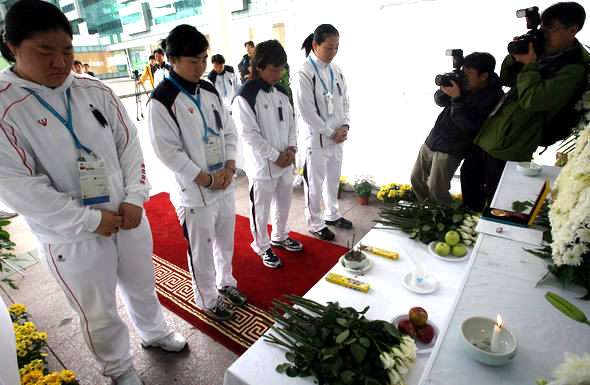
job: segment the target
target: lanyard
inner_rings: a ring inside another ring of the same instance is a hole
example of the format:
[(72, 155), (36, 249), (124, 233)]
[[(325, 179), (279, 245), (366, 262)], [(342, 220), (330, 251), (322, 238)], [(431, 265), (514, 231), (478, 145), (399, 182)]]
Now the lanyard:
[(92, 151), (83, 145), (81, 143), (77, 137), (75, 133), (73, 128), (70, 101), (71, 94), (69, 87), (66, 91), (67, 99), (67, 121), (50, 105), (40, 96), (34, 91), (28, 88), (22, 87), (26, 90), (36, 98), (37, 98), (39, 102), (57, 118), (61, 121), (68, 130), (72, 136), (75, 142), (77, 148), (85, 151), (89, 154), (92, 154)]
[(227, 96), (227, 91), (225, 81), (224, 74), (222, 74), (221, 77), (222, 77), (222, 81), (224, 90), (224, 96)]
[(327, 64), (330, 70), (331, 78), (331, 91), (329, 91), (324, 81), (321, 76), (315, 63), (311, 57), (312, 56), (308, 56), (308, 58), (314, 67), (315, 70), (322, 84), (326, 94), (330, 93), (331, 94), (333, 93), (334, 87), (334, 75), (331, 66), (331, 64)]
[(197, 99), (192, 95), (174, 79), (170, 76), (166, 79), (168, 79), (182, 92), (197, 106), (203, 121), (205, 128), (205, 132), (203, 138), (204, 142), (209, 142), (208, 132), (216, 136), (220, 135), (215, 132), (208, 126), (204, 115), (201, 108), (200, 97), (200, 88), (197, 88)]

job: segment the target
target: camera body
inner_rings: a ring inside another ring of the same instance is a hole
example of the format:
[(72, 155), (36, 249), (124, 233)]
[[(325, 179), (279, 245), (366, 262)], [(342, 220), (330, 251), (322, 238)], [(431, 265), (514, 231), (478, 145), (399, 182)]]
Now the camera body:
[(526, 17), (528, 32), (509, 43), (507, 48), (509, 53), (512, 55), (517, 54), (526, 54), (529, 50), (529, 43), (533, 43), (533, 49), (537, 55), (541, 55), (544, 50), (544, 32), (538, 29), (541, 22), (541, 18), (537, 6), (524, 9), (520, 9), (515, 13), (518, 18)]
[(140, 75), (138, 70), (134, 70), (133, 73), (133, 79), (137, 81), (141, 80), (140, 79)]
[(455, 81), (460, 88), (463, 84), (463, 72), (461, 69), (464, 61), (463, 50), (461, 49), (450, 49), (446, 51), (446, 56), (452, 56), (453, 60), (453, 71), (443, 74), (436, 75), (435, 80), (435, 85), (448, 87), (452, 86), (451, 80)]

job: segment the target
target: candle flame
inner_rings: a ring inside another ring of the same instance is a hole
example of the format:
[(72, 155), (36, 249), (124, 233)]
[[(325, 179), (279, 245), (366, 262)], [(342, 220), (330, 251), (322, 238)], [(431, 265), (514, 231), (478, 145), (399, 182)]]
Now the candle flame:
[(501, 328), (503, 325), (503, 321), (501, 316), (500, 315), (499, 313), (497, 316), (497, 325)]

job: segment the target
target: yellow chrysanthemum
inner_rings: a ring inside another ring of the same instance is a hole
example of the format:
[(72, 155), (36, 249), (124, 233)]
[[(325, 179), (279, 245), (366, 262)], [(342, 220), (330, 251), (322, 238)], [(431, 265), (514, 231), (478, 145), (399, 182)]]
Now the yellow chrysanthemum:
[(21, 382), (22, 385), (26, 385), (31, 384), (31, 385), (35, 384), (43, 377), (43, 373), (40, 371), (33, 371), (29, 373), (22, 377)]
[(67, 382), (71, 382), (75, 380), (76, 379), (75, 374), (74, 372), (67, 370), (62, 370), (61, 375), (63, 381)]
[(14, 315), (20, 315), (26, 312), (27, 312), (27, 308), (23, 305), (19, 303), (15, 303), (17, 304), (14, 304), (8, 308), (9, 313), (13, 314)]

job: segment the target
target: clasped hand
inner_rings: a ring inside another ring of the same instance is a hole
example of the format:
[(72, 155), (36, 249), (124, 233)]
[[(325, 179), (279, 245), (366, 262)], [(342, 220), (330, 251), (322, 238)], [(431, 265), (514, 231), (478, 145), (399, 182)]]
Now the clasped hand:
[(101, 220), (99, 226), (95, 229), (94, 233), (105, 236), (110, 236), (118, 232), (119, 229), (128, 230), (138, 227), (141, 222), (143, 212), (143, 208), (129, 203), (122, 203), (119, 208), (119, 212), (116, 212), (104, 209), (100, 209), (101, 215)]
[(336, 143), (341, 143), (347, 140), (347, 135), (349, 130), (348, 126), (341, 126), (341, 127), (335, 130), (334, 135), (330, 138)]
[(293, 150), (289, 149), (281, 152), (280, 151), (279, 156), (275, 162), (275, 164), (282, 168), (286, 168), (293, 164), (295, 160), (295, 153)]

